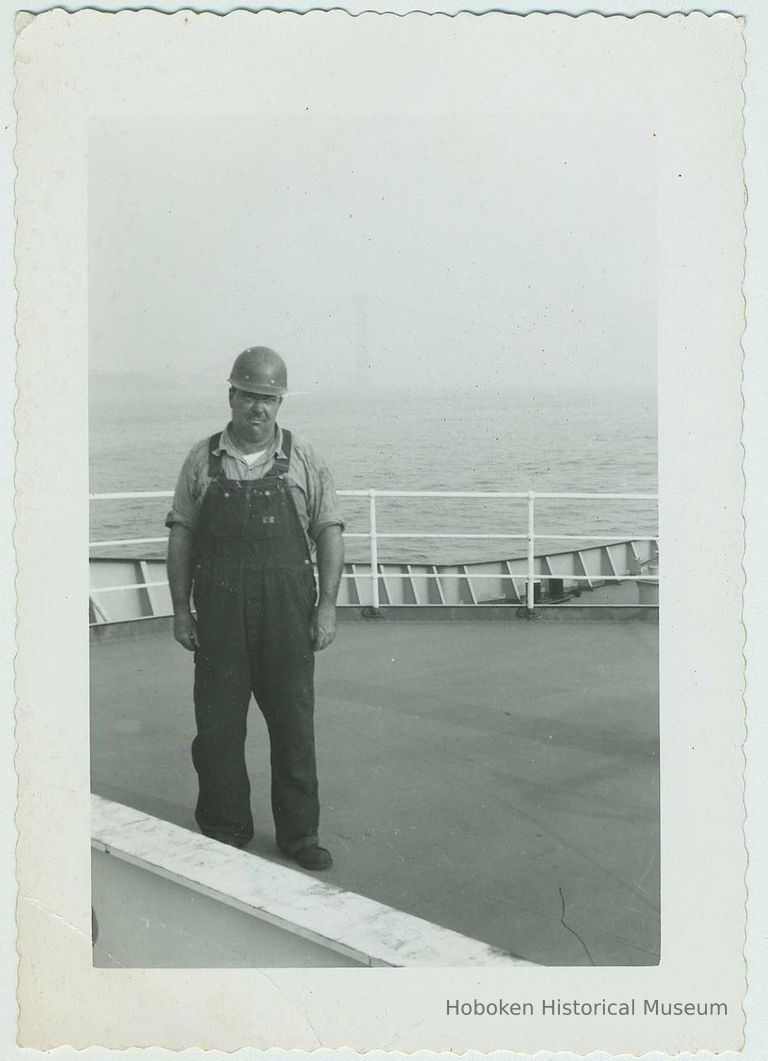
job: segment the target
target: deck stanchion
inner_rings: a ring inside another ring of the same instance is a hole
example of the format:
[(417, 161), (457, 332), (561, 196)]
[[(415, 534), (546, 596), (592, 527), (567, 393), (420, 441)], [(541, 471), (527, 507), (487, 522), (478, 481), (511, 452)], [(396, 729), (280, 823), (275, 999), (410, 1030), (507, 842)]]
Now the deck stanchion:
[(535, 559), (534, 514), (535, 496), (534, 492), (528, 492), (528, 519), (527, 542), (527, 566), (526, 589), (526, 611), (531, 615), (534, 610), (534, 591)]
[(378, 568), (378, 545), (376, 499), (376, 491), (372, 488), (369, 492), (369, 518), (371, 579), (372, 597), (372, 608), (374, 613), (378, 613), (380, 604), (379, 597)]

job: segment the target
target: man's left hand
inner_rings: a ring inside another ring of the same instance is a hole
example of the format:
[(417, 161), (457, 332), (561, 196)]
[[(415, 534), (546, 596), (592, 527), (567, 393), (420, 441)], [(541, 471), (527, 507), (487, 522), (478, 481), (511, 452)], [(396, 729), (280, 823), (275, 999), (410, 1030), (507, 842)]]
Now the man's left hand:
[(328, 647), (333, 641), (336, 635), (336, 609), (335, 604), (321, 601), (315, 608), (311, 626), (311, 637), (314, 651), (318, 652)]

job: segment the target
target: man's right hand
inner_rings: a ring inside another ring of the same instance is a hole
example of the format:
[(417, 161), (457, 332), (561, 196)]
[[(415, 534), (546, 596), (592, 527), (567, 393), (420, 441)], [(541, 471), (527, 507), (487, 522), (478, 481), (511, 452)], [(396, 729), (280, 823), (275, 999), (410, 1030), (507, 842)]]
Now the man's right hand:
[(174, 617), (173, 631), (175, 640), (183, 647), (189, 651), (195, 651), (199, 646), (196, 621), (190, 612), (176, 613)]

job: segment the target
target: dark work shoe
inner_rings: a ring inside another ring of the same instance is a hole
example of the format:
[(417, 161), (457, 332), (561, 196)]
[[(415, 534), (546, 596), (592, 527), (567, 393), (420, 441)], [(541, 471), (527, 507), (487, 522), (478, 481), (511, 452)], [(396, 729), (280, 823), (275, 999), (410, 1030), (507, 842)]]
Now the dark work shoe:
[(332, 857), (329, 851), (315, 843), (304, 846), (293, 852), (287, 852), (288, 856), (298, 863), (303, 869), (314, 871), (329, 869), (333, 863)]

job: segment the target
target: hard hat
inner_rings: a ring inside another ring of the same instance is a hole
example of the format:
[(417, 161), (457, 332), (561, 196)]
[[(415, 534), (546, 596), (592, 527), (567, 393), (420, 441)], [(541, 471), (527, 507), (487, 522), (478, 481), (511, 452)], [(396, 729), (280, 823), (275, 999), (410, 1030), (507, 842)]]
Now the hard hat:
[(272, 349), (262, 346), (255, 346), (245, 350), (236, 358), (228, 381), (232, 386), (249, 393), (282, 396), (287, 392), (287, 370), (283, 359)]

